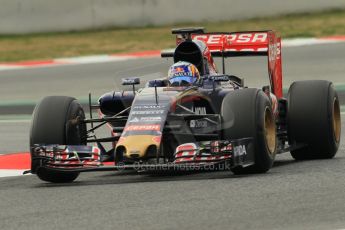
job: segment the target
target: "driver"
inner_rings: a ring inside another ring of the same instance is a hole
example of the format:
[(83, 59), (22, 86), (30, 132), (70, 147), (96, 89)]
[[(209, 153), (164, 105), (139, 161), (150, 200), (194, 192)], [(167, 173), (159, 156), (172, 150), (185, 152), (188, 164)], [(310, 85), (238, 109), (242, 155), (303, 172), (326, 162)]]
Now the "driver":
[(171, 86), (190, 86), (197, 82), (200, 78), (200, 74), (196, 66), (188, 62), (183, 61), (179, 61), (171, 66), (168, 72), (168, 80)]

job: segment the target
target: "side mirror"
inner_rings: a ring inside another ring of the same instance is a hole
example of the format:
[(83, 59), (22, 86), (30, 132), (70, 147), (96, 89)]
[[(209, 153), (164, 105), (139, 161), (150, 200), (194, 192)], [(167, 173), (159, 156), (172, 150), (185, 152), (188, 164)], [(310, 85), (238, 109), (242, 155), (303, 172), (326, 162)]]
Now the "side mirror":
[(146, 87), (163, 87), (167, 86), (169, 82), (167, 80), (163, 79), (157, 79), (155, 80), (149, 80), (146, 85)]
[(133, 78), (122, 78), (122, 85), (134, 85), (132, 86), (139, 84), (140, 84), (140, 78), (136, 77), (131, 77)]

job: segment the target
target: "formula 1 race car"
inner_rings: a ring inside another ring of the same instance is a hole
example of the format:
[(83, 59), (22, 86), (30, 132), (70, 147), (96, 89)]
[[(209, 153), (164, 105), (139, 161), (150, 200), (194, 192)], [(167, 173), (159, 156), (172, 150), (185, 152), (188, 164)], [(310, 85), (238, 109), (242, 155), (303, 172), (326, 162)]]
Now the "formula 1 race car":
[[(166, 79), (158, 79), (147, 82), (146, 87), (136, 90), (135, 85), (140, 83), (140, 78), (131, 78), (123, 79), (123, 85), (132, 86), (132, 90), (109, 92), (100, 97), (97, 105), (92, 105), (89, 99), (90, 118), (86, 118), (82, 107), (75, 98), (63, 96), (49, 96), (40, 101), (34, 109), (30, 138), (30, 145), (32, 162), (31, 171), (44, 181), (55, 182), (70, 182), (76, 179), (80, 172), (127, 169), (142, 170), (197, 170), (226, 165), (234, 174), (265, 173), (272, 167), (276, 154), (288, 152), (297, 160), (329, 158), (334, 157), (339, 147), (341, 127), (339, 100), (331, 81), (296, 81), (290, 86), (287, 98), (283, 97), (282, 83), (281, 38), (273, 31), (264, 31), (221, 33), (205, 33), (203, 28), (184, 28), (171, 30), (176, 36), (177, 46), (175, 50), (162, 52), (161, 57), (172, 57), (175, 64), (180, 61), (191, 63), (200, 71), (200, 79), (194, 85), (176, 86), (169, 84)], [(243, 79), (225, 73), (225, 58), (239, 56), (267, 56), (270, 85), (261, 89), (244, 87)], [(111, 129), (109, 137), (97, 138), (93, 131), (106, 124)], [(223, 61), (223, 72), (218, 73), (213, 57), (220, 57)], [(99, 118), (92, 118), (92, 110), (99, 110)], [(104, 142), (113, 143), (110, 149), (105, 148)]]

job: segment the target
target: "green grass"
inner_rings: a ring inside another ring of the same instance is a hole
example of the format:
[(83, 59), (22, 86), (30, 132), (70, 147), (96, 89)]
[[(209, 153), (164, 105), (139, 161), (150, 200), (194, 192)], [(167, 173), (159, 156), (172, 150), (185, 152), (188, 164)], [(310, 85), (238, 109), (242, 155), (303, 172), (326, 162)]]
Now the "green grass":
[(345, 10), (333, 10), (331, 11), (307, 14), (295, 14), (276, 17), (264, 18), (236, 21), (227, 21), (215, 23), (205, 22), (201, 22), (197, 24), (186, 23), (160, 27), (130, 28), (112, 28), (105, 30), (76, 32), (23, 35), (0, 35), (0, 62), (8, 62), (28, 60), (37, 60), (54, 58), (87, 55), (120, 53), (162, 49), (173, 47), (175, 43), (174, 38), (169, 31), (173, 27), (196, 26), (203, 26), (209, 31), (222, 31), (257, 30), (273, 29), (279, 32), (283, 38), (300, 37), (315, 37), (345, 34)]

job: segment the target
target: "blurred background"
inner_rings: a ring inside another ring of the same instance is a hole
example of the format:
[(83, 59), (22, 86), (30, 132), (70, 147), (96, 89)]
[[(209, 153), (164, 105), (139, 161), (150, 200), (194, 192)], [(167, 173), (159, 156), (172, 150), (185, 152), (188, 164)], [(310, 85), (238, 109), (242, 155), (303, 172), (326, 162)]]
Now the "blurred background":
[(252, 18), (276, 16), (290, 14), (302, 13), (345, 8), (345, 2), (342, 0), (331, 0), (327, 1), (321, 0), (291, 0), (287, 1), (281, 0), (214, 0), (210, 1), (202, 0), (71, 0), (1, 0), (0, 17), (0, 34), (15, 34), (76, 31), (101, 29), (113, 27), (141, 27), (150, 26), (173, 25), (179, 23), (191, 22), (198, 23), (248, 19)]
[(328, 1), (320, 0), (214, 0), (210, 1), (204, 0), (67, 0), (1, 0), (0, 15), (0, 62), (9, 62), (27, 60), (35, 60), (86, 55), (124, 53), (148, 50), (155, 50), (173, 47), (175, 44), (170, 33), (171, 27), (194, 26), (201, 26), (206, 27), (208, 31), (227, 31), (272, 29), (280, 32), (283, 38), (294, 37), (315, 37), (345, 34), (345, 0), (332, 0)]

